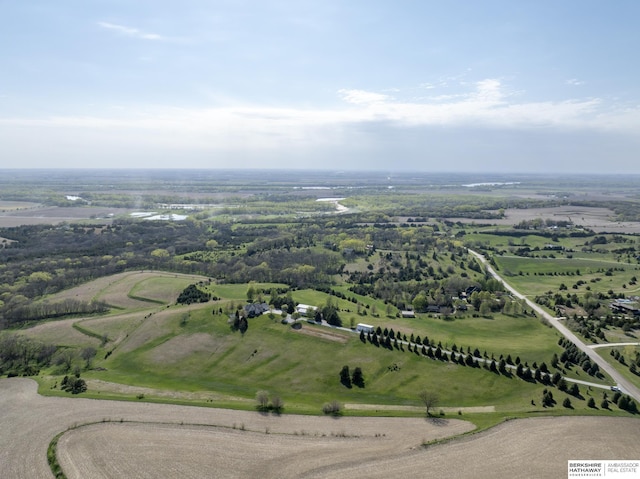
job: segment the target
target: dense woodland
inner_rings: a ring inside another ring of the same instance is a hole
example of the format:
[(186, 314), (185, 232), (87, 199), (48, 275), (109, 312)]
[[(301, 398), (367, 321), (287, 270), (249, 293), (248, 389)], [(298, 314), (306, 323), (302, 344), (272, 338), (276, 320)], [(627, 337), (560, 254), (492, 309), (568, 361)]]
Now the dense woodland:
[(24, 226), (0, 230), (0, 236), (12, 240), (0, 253), (3, 263), (0, 273), (0, 316), (3, 327), (28, 321), (73, 314), (84, 314), (105, 311), (105, 304), (68, 301), (53, 303), (42, 299), (63, 289), (100, 277), (128, 270), (158, 269), (170, 271), (202, 274), (220, 282), (242, 283), (250, 281), (284, 283), (296, 288), (327, 289), (339, 283), (351, 285), (351, 291), (382, 299), (401, 309), (410, 308), (417, 296), (416, 306), (420, 311), (430, 304), (454, 308), (451, 298), (475, 284), (491, 291), (497, 288), (486, 281), (477, 262), (470, 258), (464, 248), (457, 246), (441, 232), (445, 225), (425, 225), (409, 227), (364, 223), (327, 217), (321, 220), (284, 221), (270, 224), (243, 222), (233, 224), (193, 220), (179, 222), (120, 220), (101, 226), (72, 225), (50, 226)]
[[(607, 242), (617, 244), (617, 257), (634, 260), (638, 253), (634, 239), (617, 235), (607, 238), (585, 229), (572, 228), (568, 221), (525, 220), (511, 228), (494, 228), (486, 233), (505, 238), (510, 247), (501, 249), (464, 237), (472, 229), (454, 220), (460, 217), (491, 220), (503, 216), (505, 208), (527, 208), (564, 205), (611, 206), (621, 219), (635, 219), (636, 195), (606, 203), (582, 196), (595, 185), (632, 188), (620, 178), (580, 178), (565, 186), (560, 180), (553, 192), (525, 196), (498, 194), (500, 185), (450, 191), (451, 177), (398, 175), (393, 180), (403, 188), (387, 188), (388, 179), (383, 173), (344, 178), (330, 174), (310, 176), (307, 185), (331, 185), (331, 195), (345, 195), (341, 203), (352, 210), (347, 215), (332, 215), (334, 205), (315, 201), (315, 196), (293, 186), (300, 184), (299, 176), (288, 172), (279, 172), (266, 184), (261, 174), (238, 172), (195, 172), (176, 182), (173, 172), (84, 172), (75, 192), (82, 200), (70, 200), (61, 192), (69, 183), (68, 172), (49, 172), (40, 178), (39, 188), (32, 188), (33, 177), (16, 170), (1, 180), (4, 200), (38, 201), (43, 204), (80, 208), (99, 205), (119, 207), (147, 207), (181, 201), (218, 207), (194, 211), (187, 220), (176, 222), (118, 218), (73, 224), (26, 226), (0, 229), (0, 238), (5, 238), (0, 251), (0, 328), (49, 317), (103, 312), (108, 305), (68, 301), (56, 303), (46, 300), (48, 295), (99, 277), (130, 270), (154, 269), (201, 274), (219, 282), (244, 283), (251, 281), (284, 283), (293, 288), (313, 288), (326, 291), (344, 285), (353, 293), (380, 299), (400, 310), (413, 309), (421, 313), (435, 306), (447, 315), (459, 310), (461, 294), (471, 288), (478, 289), (472, 300), (475, 311), (523, 313), (521, 305), (500, 294), (501, 286), (489, 278), (465, 248), (469, 246), (491, 253), (534, 257), (554, 255), (524, 242), (532, 234), (554, 243), (565, 237), (584, 238), (583, 251), (609, 253)], [(580, 304), (590, 315), (613, 295), (579, 295), (553, 291), (537, 298), (540, 303), (550, 307)], [(544, 188), (548, 178), (530, 178), (532, 191)]]
[[(293, 288), (312, 288), (326, 290), (342, 283), (354, 293), (380, 299), (400, 310), (409, 308), (422, 313), (437, 305), (446, 315), (458, 311), (460, 294), (474, 287), (477, 294), (470, 299), (476, 310), (485, 314), (506, 309), (513, 314), (525, 313), (521, 305), (500, 294), (502, 287), (498, 282), (487, 277), (477, 261), (468, 254), (465, 245), (501, 254), (500, 250), (464, 240), (465, 230), (461, 224), (444, 221), (417, 223), (411, 218), (402, 223), (363, 222), (362, 217), (349, 215), (263, 221), (249, 219), (232, 222), (191, 219), (179, 222), (161, 221), (119, 220), (103, 225), (24, 226), (0, 229), (0, 237), (11, 240), (0, 252), (3, 262), (0, 272), (0, 323), (3, 327), (46, 318), (102, 312), (108, 307), (100, 303), (85, 303), (78, 301), (48, 302), (46, 296), (92, 279), (129, 270), (159, 269), (169, 271), (201, 274), (219, 282), (244, 283), (251, 281), (284, 283)], [(516, 237), (523, 228), (532, 228), (536, 235), (558, 241), (559, 236), (584, 238), (588, 248), (597, 249), (608, 242), (625, 246), (625, 254), (630, 257), (636, 253), (634, 244), (618, 234), (608, 240), (587, 230), (550, 230), (536, 231), (537, 224), (517, 225), (516, 229), (494, 231), (494, 235)], [(580, 304), (591, 313), (605, 297), (601, 293), (592, 297), (564, 294), (560, 291), (537, 299), (539, 303), (549, 306)], [(511, 253), (527, 257), (540, 254), (540, 250), (509, 242)]]

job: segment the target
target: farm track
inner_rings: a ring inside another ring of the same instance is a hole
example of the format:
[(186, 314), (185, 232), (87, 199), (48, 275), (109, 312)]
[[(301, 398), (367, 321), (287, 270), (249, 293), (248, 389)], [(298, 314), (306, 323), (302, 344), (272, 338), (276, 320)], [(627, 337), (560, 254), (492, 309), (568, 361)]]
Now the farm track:
[(474, 428), (470, 423), (454, 419), (388, 418), (293, 416), (264, 415), (254, 412), (170, 405), (38, 396), (34, 380), (13, 378), (0, 380), (0, 431), (0, 478), (24, 479), (52, 477), (46, 459), (47, 444), (56, 434), (74, 426), (81, 426), (64, 433), (58, 442), (58, 458), (69, 479), (127, 478), (142, 479), (162, 477), (186, 479), (206, 477), (243, 478), (387, 478), (390, 474), (408, 477), (442, 477), (456, 476), (497, 479), (543, 477), (565, 477), (568, 459), (638, 459), (637, 444), (640, 439), (640, 419), (625, 417), (570, 417), (538, 418), (510, 421), (487, 431), (423, 448), (421, 443), (464, 433)]

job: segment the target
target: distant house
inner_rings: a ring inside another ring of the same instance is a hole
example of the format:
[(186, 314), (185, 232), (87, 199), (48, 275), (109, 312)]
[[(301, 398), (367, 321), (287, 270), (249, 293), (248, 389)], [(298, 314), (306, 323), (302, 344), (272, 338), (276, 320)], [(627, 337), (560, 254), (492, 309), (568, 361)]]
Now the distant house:
[(411, 310), (404, 310), (402, 311), (401, 312), (401, 316), (404, 318), (415, 318), (415, 312)]
[(247, 318), (251, 318), (259, 316), (268, 311), (269, 311), (269, 306), (265, 303), (250, 303), (244, 306), (245, 314)]
[(309, 313), (315, 313), (315, 312), (318, 308), (314, 306), (303, 304), (298, 304), (296, 307), (296, 312), (303, 316), (307, 317)]
[(374, 326), (363, 323), (358, 323), (356, 329), (356, 331), (360, 332), (369, 333), (373, 333), (374, 331)]
[(464, 291), (460, 293), (459, 298), (464, 300), (468, 300), (471, 295), (475, 292), (480, 292), (481, 288), (478, 286), (469, 286)]
[(426, 312), (429, 313), (440, 313), (440, 307), (436, 305), (429, 305), (428, 307), (427, 305)]
[(625, 301), (616, 301), (611, 304), (611, 309), (619, 313), (632, 315), (636, 316), (640, 316), (640, 310), (639, 306), (637, 302)]

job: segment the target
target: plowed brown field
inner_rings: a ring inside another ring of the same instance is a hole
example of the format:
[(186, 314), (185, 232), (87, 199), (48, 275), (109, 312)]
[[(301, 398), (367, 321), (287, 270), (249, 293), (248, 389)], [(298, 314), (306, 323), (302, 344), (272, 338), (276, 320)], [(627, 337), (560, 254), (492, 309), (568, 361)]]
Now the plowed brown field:
[(567, 459), (638, 459), (638, 443), (640, 439), (640, 420), (633, 418), (576, 417), (542, 418), (512, 421), (480, 434), (425, 448), (419, 446), (424, 441), (460, 434), (473, 428), (470, 423), (457, 420), (433, 422), (418, 418), (341, 418), (263, 415), (251, 412), (168, 405), (91, 400), (79, 398), (50, 398), (37, 395), (35, 383), (31, 379), (0, 379), (0, 476), (14, 479), (51, 477), (46, 460), (47, 445), (54, 435), (76, 424), (99, 422), (66, 432), (60, 439), (57, 453), (68, 478), (199, 478), (203, 477), (318, 478), (386, 478), (391, 475), (405, 477), (451, 477), (498, 478), (566, 477)]

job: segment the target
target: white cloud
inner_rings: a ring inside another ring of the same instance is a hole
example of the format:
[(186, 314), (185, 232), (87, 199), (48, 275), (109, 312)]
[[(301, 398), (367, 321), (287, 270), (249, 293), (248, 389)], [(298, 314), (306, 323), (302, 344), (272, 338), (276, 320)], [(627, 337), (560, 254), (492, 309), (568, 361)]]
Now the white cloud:
[(464, 126), (517, 129), (548, 127), (555, 128), (572, 128), (629, 131), (640, 126), (640, 112), (639, 108), (625, 109), (607, 109), (603, 101), (599, 99), (573, 99), (557, 102), (515, 102), (511, 93), (505, 92), (502, 83), (496, 79), (486, 79), (475, 83), (473, 90), (460, 93), (427, 98), (423, 101), (404, 102), (392, 100), (387, 97), (371, 92), (356, 90), (357, 94), (346, 95), (342, 89), (343, 98), (349, 103), (360, 104), (359, 121), (376, 121), (381, 120), (414, 126)]
[(584, 85), (585, 83), (586, 82), (573, 78), (575, 79), (569, 79), (564, 82), (568, 85), (577, 86)]
[(374, 130), (379, 134), (389, 128), (399, 129), (406, 127), (445, 128), (449, 131), (487, 128), (504, 131), (592, 132), (619, 133), (633, 138), (640, 129), (640, 108), (612, 106), (600, 99), (570, 99), (558, 102), (517, 102), (515, 96), (505, 93), (500, 80), (486, 79), (476, 83), (474, 89), (440, 101), (402, 101), (379, 93), (360, 90), (339, 90), (345, 105), (332, 108), (267, 107), (258, 105), (240, 105), (229, 102), (224, 106), (213, 108), (180, 108), (158, 107), (109, 109), (102, 115), (80, 116), (63, 116), (35, 119), (0, 118), (0, 127), (30, 127), (35, 136), (64, 134), (73, 137), (89, 135), (121, 140), (125, 143), (156, 148), (163, 147), (173, 149), (274, 151), (292, 146), (301, 149), (353, 143), (354, 135), (362, 141)]
[(138, 38), (146, 40), (162, 40), (166, 38), (154, 33), (150, 33), (144, 32), (138, 29), (115, 24), (110, 23), (106, 22), (96, 22), (99, 26), (105, 29), (110, 30), (117, 32), (126, 36)]
[(352, 89), (342, 89), (338, 91), (342, 96), (342, 97), (346, 102), (358, 105), (363, 105), (384, 102), (390, 98), (386, 95), (362, 90)]

